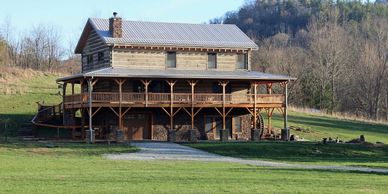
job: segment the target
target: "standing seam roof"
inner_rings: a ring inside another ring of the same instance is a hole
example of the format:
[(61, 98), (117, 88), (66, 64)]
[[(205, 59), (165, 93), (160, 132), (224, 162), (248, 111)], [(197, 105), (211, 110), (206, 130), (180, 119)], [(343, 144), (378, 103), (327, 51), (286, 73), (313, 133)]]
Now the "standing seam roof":
[(145, 45), (176, 46), (208, 47), (221, 48), (232, 48), (257, 49), (258, 47), (250, 38), (235, 25), (231, 24), (196, 24), (174, 23), (131, 21), (123, 20), (122, 22), (123, 38), (111, 38), (109, 30), (109, 19), (91, 18), (89, 20), (99, 36), (108, 44), (124, 44)]

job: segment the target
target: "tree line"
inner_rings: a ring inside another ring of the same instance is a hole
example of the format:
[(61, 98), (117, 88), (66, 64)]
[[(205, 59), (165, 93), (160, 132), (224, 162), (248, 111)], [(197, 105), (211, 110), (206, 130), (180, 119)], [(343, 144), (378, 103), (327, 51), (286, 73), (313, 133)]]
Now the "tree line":
[(63, 35), (59, 29), (52, 25), (44, 25), (42, 24), (34, 26), (29, 29), (24, 33), (17, 33), (14, 27), (9, 19), (6, 19), (0, 27), (0, 67), (12, 67), (29, 68), (37, 70), (54, 71), (76, 72), (80, 68), (75, 65), (79, 64), (79, 57), (75, 56), (72, 52), (65, 49), (61, 43), (61, 39)]
[(373, 119), (381, 119), (388, 120), (388, 7), (386, 1), (371, 2), (353, 1), (290, 0), (286, 1), (272, 1), (255, 0), (246, 2), (238, 11), (226, 13), (223, 17), (210, 20), (210, 23), (218, 23), (235, 24), (258, 43), (259, 49), (253, 53), (253, 68), (259, 71), (286, 74), (298, 79), (290, 84), (290, 103), (294, 105), (319, 109), (329, 113), (338, 112), (347, 112)]

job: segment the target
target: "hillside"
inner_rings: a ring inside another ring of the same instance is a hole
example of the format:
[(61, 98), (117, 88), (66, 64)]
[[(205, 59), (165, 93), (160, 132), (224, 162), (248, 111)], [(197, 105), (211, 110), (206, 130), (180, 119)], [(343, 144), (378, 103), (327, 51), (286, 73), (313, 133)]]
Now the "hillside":
[(29, 122), (37, 110), (37, 102), (43, 102), (49, 104), (53, 104), (60, 103), (61, 98), (58, 94), (59, 90), (55, 81), (59, 74), (37, 71), (29, 69), (24, 70), (15, 68), (2, 68), (0, 72), (0, 129), (4, 129), (4, 124), (7, 123), (11, 135), (14, 135), (17, 129), (24, 124)]
[[(3, 128), (5, 119), (9, 123), (12, 134), (24, 123), (29, 122), (37, 110), (37, 106), (36, 102), (44, 102), (50, 104), (55, 104), (60, 103), (61, 98), (58, 94), (59, 90), (55, 81), (59, 74), (35, 71), (29, 69), (25, 70), (17, 69), (4, 69), (0, 75), (0, 120), (3, 124), (0, 127)], [(388, 143), (388, 125), (379, 124), (350, 120), (343, 120), (328, 116), (322, 116), (322, 115), (290, 111), (289, 120), (289, 126), (300, 129), (300, 131), (293, 130), (292, 132), (308, 140), (320, 140), (324, 137), (330, 137), (334, 138), (338, 137), (344, 140), (349, 140), (358, 137), (362, 134), (366, 137), (367, 141), (375, 142), (380, 141)], [(274, 126), (279, 129), (283, 127), (283, 121), (280, 115), (275, 115), (274, 122)]]

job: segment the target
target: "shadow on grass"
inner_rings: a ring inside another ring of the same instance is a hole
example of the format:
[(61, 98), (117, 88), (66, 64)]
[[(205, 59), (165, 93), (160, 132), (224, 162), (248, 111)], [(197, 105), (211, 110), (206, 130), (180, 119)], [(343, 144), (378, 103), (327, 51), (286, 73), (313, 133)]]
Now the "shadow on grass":
[(19, 154), (20, 152), (24, 153), (40, 155), (67, 156), (65, 155), (82, 156), (98, 156), (103, 154), (114, 153), (129, 153), (139, 151), (136, 147), (131, 146), (122, 144), (97, 144), (75, 143), (58, 143), (47, 141), (49, 142), (32, 142), (15, 141), (11, 142), (0, 142), (0, 147), (9, 151), (14, 151)]
[(231, 168), (230, 171), (241, 172), (253, 172), (265, 170), (276, 171), (294, 172), (311, 173), (309, 172), (326, 173), (332, 173), (345, 174), (343, 173), (352, 174), (371, 174), (385, 176), (388, 174), (381, 172), (368, 172), (344, 170), (328, 169), (312, 169), (292, 168), (282, 168), (262, 167), (248, 167), (246, 168)]
[(189, 144), (190, 146), (220, 155), (251, 159), (257, 159), (272, 160), (288, 162), (330, 162), (339, 163), (350, 162), (364, 163), (366, 164), (371, 162), (380, 163), (388, 163), (388, 145), (375, 146), (371, 145), (347, 144), (330, 144), (326, 145), (310, 142), (250, 142), (216, 143), (212, 142), (213, 143), (205, 143)]
[(16, 136), (17, 134), (17, 130), (18, 130), (24, 126), (22, 125), (30, 124), (31, 121), (34, 115), (30, 114), (0, 114), (0, 136), (6, 136), (4, 135), (11, 136)]

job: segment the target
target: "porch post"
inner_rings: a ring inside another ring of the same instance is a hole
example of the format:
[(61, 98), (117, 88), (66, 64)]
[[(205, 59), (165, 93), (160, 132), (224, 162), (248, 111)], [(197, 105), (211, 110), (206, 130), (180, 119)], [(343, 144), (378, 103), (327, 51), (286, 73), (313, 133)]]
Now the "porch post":
[(166, 82), (170, 85), (170, 114), (169, 112), (170, 120), (170, 129), (168, 131), (168, 141), (170, 142), (174, 142), (176, 141), (175, 130), (173, 124), (174, 111), (173, 107), (174, 97), (174, 93), (173, 88), (176, 82), (177, 81), (170, 80)]
[(71, 84), (72, 90), (72, 94), (73, 96), (75, 92), (74, 91), (74, 85), (75, 85), (73, 81)]
[(220, 132), (220, 140), (223, 141), (227, 141), (228, 139), (228, 133), (226, 129), (226, 111), (225, 107), (226, 101), (226, 85), (229, 83), (226, 81), (221, 81), (220, 83), (222, 87), (222, 115), (223, 123), (222, 130)]
[(290, 139), (290, 129), (288, 127), (288, 83), (287, 81), (284, 85), (284, 95), (285, 99), (284, 104), (284, 127), (281, 134), (282, 140), (289, 141)]
[(62, 103), (63, 101), (63, 107), (65, 103), (65, 99), (66, 93), (67, 83), (65, 82), (64, 81), (62, 91), (63, 95), (63, 99)]
[(148, 107), (148, 98), (149, 100), (148, 91), (148, 87), (151, 82), (150, 80), (142, 80), (140, 81), (144, 84), (145, 90), (145, 106)]
[(84, 95), (84, 82), (83, 78), (80, 82), (80, 98), (81, 108), (80, 107), (81, 114), (81, 135), (82, 141), (85, 137), (85, 133), (84, 129), (85, 131), (84, 125), (85, 127), (85, 113), (83, 97)]
[(257, 90), (258, 84), (256, 81), (253, 83), (254, 91), (254, 96), (253, 94), (254, 99), (254, 103), (253, 108), (254, 108), (253, 113), (254, 118), (253, 125), (254, 125), (251, 132), (251, 140), (254, 141), (258, 141), (260, 139), (261, 129), (258, 129), (257, 126)]
[(115, 80), (118, 85), (119, 89), (119, 130), (123, 130), (122, 117), (122, 86), (124, 82), (123, 80), (119, 79), (120, 80)]
[(67, 117), (65, 116), (67, 116), (65, 107), (66, 99), (66, 92), (67, 84), (68, 83), (64, 82), (62, 88), (62, 112), (63, 110), (62, 117), (63, 115), (62, 122), (65, 127), (67, 124), (67, 119), (66, 121)]
[(195, 86), (197, 82), (197, 81), (190, 80), (189, 83), (191, 87), (191, 116), (191, 124), (190, 137), (190, 141), (193, 142), (197, 140), (196, 134), (196, 130), (194, 124), (195, 121), (194, 120), (195, 115), (194, 110), (195, 98), (194, 89), (195, 91)]
[(94, 137), (93, 137), (94, 135), (92, 123), (92, 118), (93, 114), (92, 109), (92, 92), (93, 88), (92, 79), (89, 79), (88, 81), (88, 85), (89, 101), (89, 136), (88, 143), (94, 143)]
[[(268, 111), (268, 133), (271, 133), (272, 129), (272, 118), (273, 108), (271, 112), (271, 108), (269, 108)], [(267, 86), (267, 92), (268, 94), (272, 94), (272, 83), (268, 83)]]

